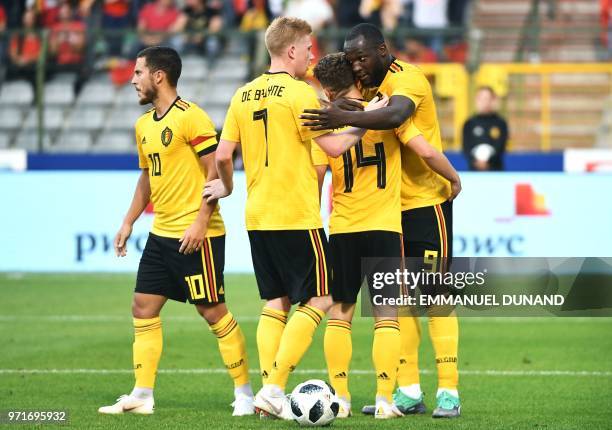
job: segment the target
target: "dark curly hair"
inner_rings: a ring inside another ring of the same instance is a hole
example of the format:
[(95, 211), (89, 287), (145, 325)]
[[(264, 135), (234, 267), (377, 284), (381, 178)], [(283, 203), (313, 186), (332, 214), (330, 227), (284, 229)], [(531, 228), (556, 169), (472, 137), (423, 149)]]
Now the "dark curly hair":
[(334, 92), (339, 92), (347, 89), (355, 83), (351, 65), (343, 52), (329, 54), (322, 58), (314, 68), (314, 75), (324, 88), (328, 89)]

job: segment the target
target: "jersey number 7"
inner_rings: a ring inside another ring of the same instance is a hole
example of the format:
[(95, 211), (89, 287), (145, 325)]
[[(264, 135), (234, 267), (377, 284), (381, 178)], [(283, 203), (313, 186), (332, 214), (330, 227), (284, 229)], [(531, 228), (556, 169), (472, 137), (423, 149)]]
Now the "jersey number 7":
[(264, 108), (264, 109), (256, 111), (253, 112), (253, 121), (262, 120), (264, 124), (264, 128), (265, 134), (264, 138), (265, 140), (266, 153), (265, 164), (266, 168), (268, 165), (268, 139), (267, 141), (268, 134), (268, 130), (267, 126), (268, 118), (267, 108)]

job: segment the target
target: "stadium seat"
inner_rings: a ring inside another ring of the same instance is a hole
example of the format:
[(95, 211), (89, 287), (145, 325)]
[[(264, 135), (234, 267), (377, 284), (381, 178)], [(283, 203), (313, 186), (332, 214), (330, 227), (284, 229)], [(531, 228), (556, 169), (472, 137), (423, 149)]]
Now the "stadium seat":
[(34, 90), (28, 81), (13, 81), (11, 82), (4, 82), (0, 91), (0, 105), (28, 105), (32, 103), (34, 99)]
[(58, 137), (53, 145), (45, 149), (49, 152), (57, 153), (70, 152), (77, 152), (81, 153), (89, 151), (92, 145), (92, 139), (90, 134), (86, 132), (64, 132)]
[(248, 71), (248, 67), (247, 63), (239, 59), (225, 57), (219, 61), (209, 75), (209, 80), (220, 81), (239, 81), (240, 84), (247, 77)]
[(137, 106), (133, 107), (126, 106), (121, 108), (113, 108), (110, 113), (106, 125), (105, 129), (107, 132), (112, 131), (119, 131), (128, 130), (132, 132), (136, 121), (149, 107), (141, 107)]
[(232, 97), (237, 88), (241, 85), (241, 82), (221, 83), (209, 82), (205, 88), (203, 94), (203, 98), (207, 105), (213, 104), (218, 105), (229, 106)]
[(0, 149), (5, 149), (9, 147), (10, 146), (11, 138), (10, 134), (7, 132), (3, 132), (1, 133), (0, 134)]
[(101, 129), (104, 125), (104, 121), (106, 114), (106, 110), (104, 107), (94, 106), (89, 106), (81, 108), (73, 109), (67, 121), (67, 129), (74, 130), (86, 130), (88, 131)]
[(207, 64), (203, 58), (199, 56), (186, 56), (182, 61), (181, 80), (197, 80), (201, 81), (207, 78), (208, 72)]
[(92, 152), (99, 153), (132, 153), (136, 152), (136, 145), (133, 132), (122, 132), (115, 131), (106, 133), (105, 132), (98, 134), (96, 143), (91, 148)]
[(45, 85), (45, 93), (44, 98), (45, 104), (52, 105), (59, 105), (64, 106), (72, 104), (74, 101), (74, 86), (69, 82), (63, 82), (60, 81), (56, 82), (49, 83)]
[(118, 106), (130, 106), (130, 105), (134, 106), (138, 104), (138, 97), (135, 89), (133, 85), (129, 84), (123, 86), (118, 89), (117, 94), (116, 102)]
[[(43, 113), (43, 123), (46, 130), (55, 130), (60, 129), (64, 121), (63, 110), (65, 109), (58, 107), (45, 107)], [(38, 126), (38, 110), (36, 107), (32, 107), (29, 112), (24, 124), (24, 130), (36, 130)]]
[(94, 82), (90, 82), (83, 87), (76, 102), (78, 106), (89, 105), (109, 105), (114, 101), (116, 93), (115, 88), (110, 83)]
[[(29, 152), (39, 152), (38, 141), (38, 134), (36, 130), (22, 130), (18, 135), (15, 142), (14, 146), (17, 148), (21, 148), (26, 150)], [(43, 150), (45, 150), (51, 146), (52, 140), (53, 135), (49, 132), (45, 132), (43, 135)]]
[(18, 106), (0, 106), (0, 118), (2, 119), (0, 122), (0, 130), (4, 131), (7, 130), (15, 130), (20, 128), (22, 124), (23, 120), (23, 110)]

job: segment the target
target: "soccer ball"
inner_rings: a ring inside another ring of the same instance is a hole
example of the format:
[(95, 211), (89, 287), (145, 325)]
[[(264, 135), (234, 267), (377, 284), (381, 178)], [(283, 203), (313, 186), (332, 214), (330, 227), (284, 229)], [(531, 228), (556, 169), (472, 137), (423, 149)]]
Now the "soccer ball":
[(334, 420), (338, 413), (339, 405), (334, 389), (324, 381), (313, 379), (304, 382), (298, 385), (291, 394), (290, 399), (291, 408), (294, 419), (299, 424), (305, 426), (324, 426), (329, 424)]

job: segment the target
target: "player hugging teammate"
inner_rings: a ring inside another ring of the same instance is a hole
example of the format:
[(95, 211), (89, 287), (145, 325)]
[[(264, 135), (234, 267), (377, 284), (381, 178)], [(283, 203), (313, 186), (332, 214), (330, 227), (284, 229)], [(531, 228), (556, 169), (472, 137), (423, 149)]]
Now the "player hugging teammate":
[[(284, 390), (289, 375), (309, 348), (316, 329), (327, 313), (329, 317), (325, 334), (325, 352), (330, 379), (341, 399), (340, 418), (351, 414), (348, 378), (351, 355), (351, 322), (362, 279), (360, 267), (363, 258), (412, 256), (437, 261), (435, 270), (443, 270), (451, 255), (452, 233), (451, 201), (461, 189), (458, 176), (441, 151), (440, 133), (430, 86), (419, 68), (397, 61), (389, 54), (379, 29), (368, 25), (356, 26), (346, 38), (345, 53), (326, 56), (314, 70), (332, 103), (322, 108), (314, 90), (303, 81), (311, 59), (311, 27), (298, 18), (276, 18), (266, 31), (265, 42), (271, 57), (270, 70), (238, 89), (232, 98), (218, 147), (214, 128), (208, 116), (194, 103), (182, 100), (175, 92), (181, 66), (178, 54), (170, 48), (147, 48), (138, 55), (133, 82), (142, 104), (154, 104), (135, 124), (141, 174), (134, 197), (115, 242), (117, 255), (124, 256), (133, 224), (149, 202), (153, 203), (156, 218), (139, 266), (133, 308), (135, 334), (134, 349), (135, 386), (131, 393), (120, 398), (115, 405), (100, 408), (100, 413), (153, 413), (153, 387), (162, 347), (160, 312), (167, 299), (192, 302), (217, 337), (222, 358), (235, 384), (234, 415), (249, 415), (257, 411), (284, 419), (293, 418)], [(244, 335), (224, 303), (223, 265), (225, 231), (216, 202), (233, 191), (232, 154), (239, 144), (242, 148), (248, 192), (245, 215), (257, 285), (264, 304), (257, 329), (257, 342), (263, 387), (254, 397), (249, 382)], [(417, 317), (399, 317), (394, 312), (375, 315), (373, 358), (377, 376), (376, 405), (366, 409), (380, 419), (392, 418), (425, 410), (419, 384), (416, 358), (420, 333)], [(457, 387), (457, 319), (453, 317), (430, 317), (430, 331), (434, 345), (440, 383), (433, 417), (460, 415)], [(325, 235), (319, 209), (320, 185), (328, 165), (332, 169), (334, 210), (330, 222), (330, 245)], [(397, 378), (399, 389), (392, 395)], [(298, 305), (290, 319), (292, 305)]]

